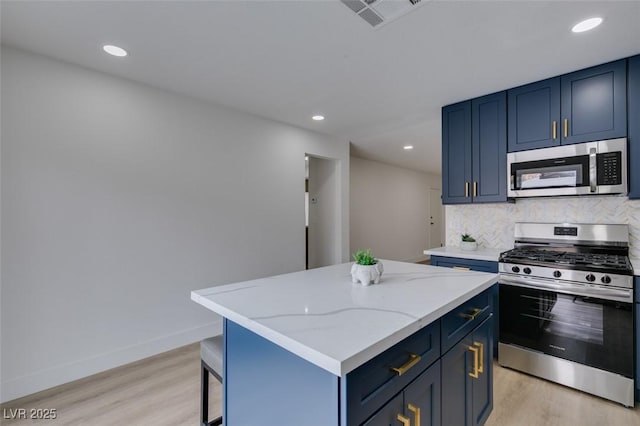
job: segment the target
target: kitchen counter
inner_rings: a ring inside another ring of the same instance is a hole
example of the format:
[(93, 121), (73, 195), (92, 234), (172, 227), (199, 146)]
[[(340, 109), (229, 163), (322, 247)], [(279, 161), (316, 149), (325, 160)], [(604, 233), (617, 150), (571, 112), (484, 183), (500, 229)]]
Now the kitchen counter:
[(461, 258), (478, 260), (491, 261), (497, 262), (501, 253), (510, 249), (508, 248), (496, 248), (478, 247), (477, 250), (469, 251), (471, 250), (462, 250), (461, 248), (452, 246), (447, 246), (425, 250), (424, 254), (439, 256)]
[(379, 284), (364, 286), (352, 283), (350, 273), (351, 263), (343, 264), (193, 291), (191, 295), (192, 300), (311, 363), (339, 377), (343, 376), (437, 319), (454, 308), (496, 283), (498, 275), (489, 273), (461, 271), (387, 260), (381, 260), (384, 266), (384, 273)]

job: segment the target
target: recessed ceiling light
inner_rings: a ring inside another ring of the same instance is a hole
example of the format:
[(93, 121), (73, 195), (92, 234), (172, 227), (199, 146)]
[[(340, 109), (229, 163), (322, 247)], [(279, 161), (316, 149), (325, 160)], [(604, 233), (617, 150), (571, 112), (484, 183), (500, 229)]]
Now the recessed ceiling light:
[(315, 115), (311, 118), (316, 121), (321, 121), (325, 119), (325, 117), (321, 115)]
[(123, 57), (127, 56), (128, 52), (122, 48), (112, 45), (104, 45), (103, 48), (104, 51), (109, 54), (118, 57)]
[(414, 148), (413, 145), (406, 145), (402, 148), (405, 150), (412, 150)]
[(594, 17), (582, 21), (577, 24), (572, 28), (572, 32), (577, 33), (588, 31), (597, 27), (602, 23), (603, 19), (599, 17)]

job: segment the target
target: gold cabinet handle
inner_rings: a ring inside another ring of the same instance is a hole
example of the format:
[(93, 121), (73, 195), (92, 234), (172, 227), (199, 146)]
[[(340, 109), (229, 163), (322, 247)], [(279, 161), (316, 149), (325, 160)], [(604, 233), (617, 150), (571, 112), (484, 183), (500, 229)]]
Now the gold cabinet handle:
[(465, 197), (469, 197), (469, 182), (465, 182)]
[(473, 184), (473, 197), (477, 197), (477, 186), (478, 186), (476, 181), (474, 181)]
[(468, 373), (470, 377), (477, 379), (479, 378), (479, 366), (478, 368), (479, 360), (479, 349), (475, 346), (468, 346), (468, 349), (474, 353), (474, 365), (473, 367), (474, 371)]
[(568, 124), (569, 120), (565, 118), (564, 121), (564, 138), (567, 138), (568, 136)]
[(460, 314), (465, 318), (472, 320), (474, 320), (482, 311), (483, 313), (483, 309), (479, 308), (473, 308), (471, 314), (465, 313)]
[(472, 270), (468, 267), (454, 266), (453, 266), (452, 269), (464, 271), (469, 271)]
[(413, 367), (421, 360), (421, 356), (420, 356), (416, 354), (409, 354), (410, 358), (408, 362), (405, 364), (399, 367), (391, 367), (390, 370), (395, 372), (400, 376), (404, 374)]
[(401, 422), (402, 422), (403, 426), (411, 426), (409, 418), (404, 416), (401, 414), (397, 414), (397, 420)]
[(474, 342), (474, 346), (477, 346), (479, 350), (479, 362), (478, 373), (483, 373), (484, 371), (484, 347), (483, 343), (478, 342)]
[(408, 405), (408, 409), (414, 414), (414, 425), (417, 426), (421, 426), (421, 412), (420, 408), (413, 405), (414, 404), (409, 403)]
[(557, 137), (557, 121), (554, 120), (552, 126), (552, 137), (554, 141)]

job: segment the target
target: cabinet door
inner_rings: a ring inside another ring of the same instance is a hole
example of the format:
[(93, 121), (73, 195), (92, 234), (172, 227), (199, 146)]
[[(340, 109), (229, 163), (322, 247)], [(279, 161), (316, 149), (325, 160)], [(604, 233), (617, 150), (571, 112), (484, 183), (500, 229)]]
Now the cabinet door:
[(492, 362), (493, 358), (493, 317), (490, 317), (476, 328), (472, 334), (472, 345), (476, 346), (480, 352), (479, 361), (479, 371), (478, 378), (472, 378), (471, 383), (472, 391), (472, 426), (483, 425), (487, 419), (492, 410), (493, 404)]
[(622, 60), (610, 63), (565, 75), (561, 77), (561, 90), (562, 144), (569, 144), (622, 137), (626, 136), (627, 125), (626, 120), (627, 115), (626, 100), (626, 60)]
[(506, 98), (506, 91), (494, 94), (472, 100), (472, 171), (473, 177), (472, 190), (473, 202), (494, 202), (507, 201), (506, 155), (507, 147)]
[[(629, 169), (629, 199), (640, 199), (640, 55), (630, 58), (628, 64), (628, 115), (630, 119), (628, 123), (628, 147)], [(640, 383), (639, 377), (638, 383)]]
[(411, 419), (412, 425), (429, 426), (441, 426), (441, 392), (440, 385), (441, 379), (440, 362), (438, 361), (408, 386), (404, 392), (404, 406), (405, 416)]
[(471, 379), (468, 375), (471, 370), (470, 368), (473, 364), (473, 354), (469, 349), (472, 343), (472, 334), (470, 333), (447, 352), (441, 359), (441, 367), (443, 374), (443, 379), (441, 385), (442, 411), (441, 416), (443, 425), (469, 425), (472, 417), (471, 412), (472, 407), (471, 394)]
[(441, 365), (443, 376), (448, 378), (441, 383), (442, 395), (442, 425), (458, 425), (475, 426), (484, 424), (492, 410), (493, 404), (492, 362), (493, 350), (493, 316), (489, 317), (446, 353), (441, 360)]
[(366, 426), (396, 426), (401, 425), (402, 422), (398, 419), (398, 415), (404, 416), (403, 403), (403, 394), (400, 393), (385, 405), (375, 414), (364, 423), (361, 425)]
[(471, 202), (471, 118), (471, 101), (464, 102), (444, 107), (442, 111), (442, 192), (442, 204), (459, 204)]
[(512, 152), (560, 145), (560, 77), (554, 78), (522, 86), (508, 91), (508, 151)]

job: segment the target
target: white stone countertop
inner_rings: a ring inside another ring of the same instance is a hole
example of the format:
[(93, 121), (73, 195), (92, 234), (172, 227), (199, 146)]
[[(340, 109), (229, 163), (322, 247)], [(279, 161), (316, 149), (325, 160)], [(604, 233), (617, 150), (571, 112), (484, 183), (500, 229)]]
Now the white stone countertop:
[(192, 300), (337, 376), (344, 376), (348, 373), (497, 282), (497, 274), (449, 269), (417, 264), (383, 260), (384, 271), (380, 283), (368, 286), (352, 283), (350, 274), (351, 262), (337, 265), (193, 291), (191, 295)]
[(424, 254), (440, 256), (471, 259), (478, 260), (493, 261), (497, 262), (501, 253), (510, 249), (508, 248), (498, 248), (478, 247), (477, 250), (469, 251), (471, 250), (463, 250), (459, 247), (449, 246), (441, 247), (425, 250)]

